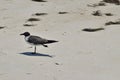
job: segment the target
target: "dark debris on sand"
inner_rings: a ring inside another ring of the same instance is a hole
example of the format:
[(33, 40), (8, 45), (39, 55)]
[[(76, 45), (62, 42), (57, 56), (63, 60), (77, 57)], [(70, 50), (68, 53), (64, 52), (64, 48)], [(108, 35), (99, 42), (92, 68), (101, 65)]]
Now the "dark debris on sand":
[(58, 12), (58, 14), (67, 14), (69, 12)]
[(92, 15), (97, 16), (102, 16), (102, 14), (100, 10), (96, 10), (98, 11), (94, 11), (92, 14)]
[(120, 1), (118, 0), (103, 0), (103, 2), (116, 4), (116, 5), (120, 5)]
[(61, 65), (59, 63), (55, 63), (57, 65)]
[(120, 21), (110, 21), (105, 23), (106, 27), (108, 25), (116, 25), (120, 24)]
[(100, 2), (95, 4), (89, 4), (86, 6), (91, 7), (95, 7), (102, 6), (106, 6), (105, 2), (101, 2), (103, 1)]
[(40, 2), (46, 2), (48, 1), (40, 0), (33, 0), (31, 1)]
[(95, 11), (91, 14), (95, 16), (100, 16), (104, 15), (109, 16), (113, 16), (113, 14), (111, 13), (103, 13), (99, 10)]
[(1, 29), (5, 28), (5, 26), (0, 26), (0, 30)]
[(106, 16), (113, 16), (113, 14), (111, 13), (105, 13)]
[(32, 15), (39, 16), (41, 16), (49, 14), (47, 13), (36, 13)]
[(34, 26), (36, 25), (32, 24), (23, 24), (23, 26), (29, 27)]
[(104, 30), (104, 28), (84, 28), (86, 29), (82, 29), (82, 31), (90, 32), (94, 32)]
[(36, 18), (30, 18), (26, 21), (40, 21), (40, 19)]

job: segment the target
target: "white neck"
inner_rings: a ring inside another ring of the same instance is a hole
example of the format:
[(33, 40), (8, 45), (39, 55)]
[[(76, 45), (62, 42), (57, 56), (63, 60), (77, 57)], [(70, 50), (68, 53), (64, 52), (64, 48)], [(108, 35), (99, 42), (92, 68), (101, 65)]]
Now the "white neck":
[(27, 42), (30, 36), (25, 36), (25, 39)]

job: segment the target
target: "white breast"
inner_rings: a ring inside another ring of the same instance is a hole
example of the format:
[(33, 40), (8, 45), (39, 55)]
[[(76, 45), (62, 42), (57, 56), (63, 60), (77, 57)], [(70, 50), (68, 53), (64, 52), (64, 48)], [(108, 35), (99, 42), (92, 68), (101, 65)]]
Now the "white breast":
[(35, 44), (33, 44), (28, 42), (28, 40), (30, 36), (26, 36), (28, 37), (25, 37), (25, 40), (28, 44), (33, 45)]
[(27, 43), (30, 36), (26, 36), (28, 37), (25, 37), (25, 40)]

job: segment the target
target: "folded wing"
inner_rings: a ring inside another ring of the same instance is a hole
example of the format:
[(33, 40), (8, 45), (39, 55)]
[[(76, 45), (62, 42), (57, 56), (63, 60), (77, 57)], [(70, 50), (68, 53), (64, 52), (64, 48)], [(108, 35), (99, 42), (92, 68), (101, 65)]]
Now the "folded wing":
[(29, 42), (36, 45), (45, 44), (54, 43), (59, 41), (52, 40), (48, 40), (37, 36), (30, 36), (28, 40), (28, 42)]

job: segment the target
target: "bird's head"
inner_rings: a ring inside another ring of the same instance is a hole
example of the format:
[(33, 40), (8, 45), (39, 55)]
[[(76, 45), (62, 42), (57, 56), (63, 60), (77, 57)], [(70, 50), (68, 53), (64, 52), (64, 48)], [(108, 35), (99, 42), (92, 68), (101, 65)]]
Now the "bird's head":
[(19, 35), (24, 35), (26, 38), (26, 36), (30, 36), (30, 33), (29, 32), (25, 32)]

